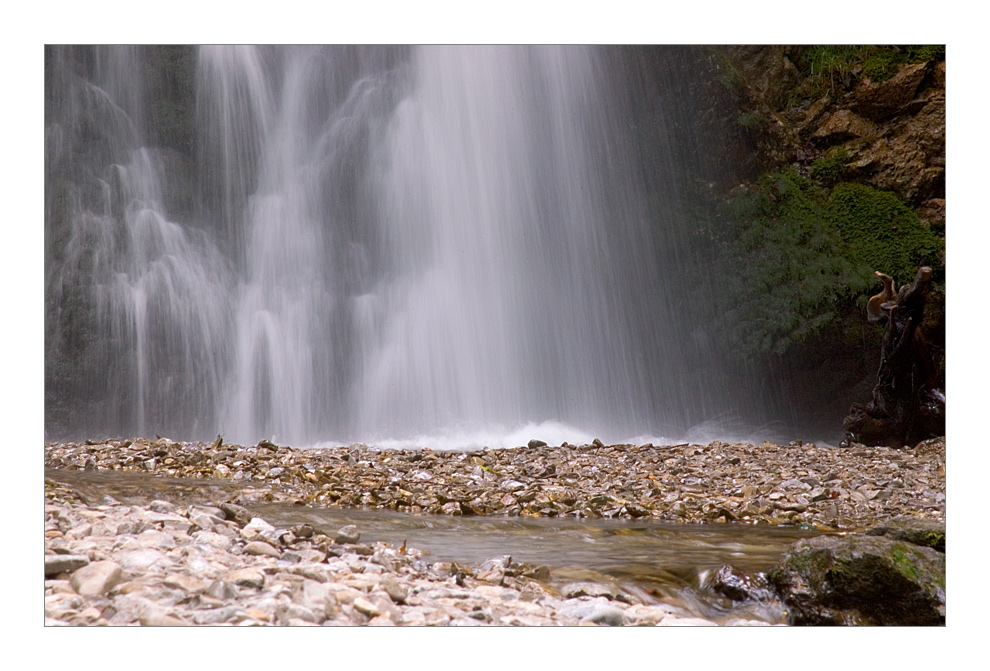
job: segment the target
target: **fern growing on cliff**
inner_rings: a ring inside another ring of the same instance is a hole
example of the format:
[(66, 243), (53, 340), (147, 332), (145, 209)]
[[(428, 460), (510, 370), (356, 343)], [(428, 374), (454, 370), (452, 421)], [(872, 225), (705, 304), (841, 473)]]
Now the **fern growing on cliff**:
[(861, 308), (875, 280), (873, 270), (882, 270), (903, 282), (910, 281), (918, 264), (938, 265), (940, 240), (921, 225), (913, 211), (893, 195), (859, 184), (841, 183), (829, 192), (794, 171), (766, 174), (758, 185), (736, 196), (729, 205), (729, 230), (721, 242), (718, 264), (734, 277), (716, 297), (723, 338), (738, 357), (747, 360), (770, 354), (783, 355), (792, 345), (818, 333), (836, 318)]

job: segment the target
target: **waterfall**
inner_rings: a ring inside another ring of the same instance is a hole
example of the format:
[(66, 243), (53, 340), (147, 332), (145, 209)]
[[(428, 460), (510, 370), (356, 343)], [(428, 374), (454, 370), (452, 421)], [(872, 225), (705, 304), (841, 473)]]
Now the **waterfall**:
[[(586, 47), (222, 47), (198, 47), (193, 65), (175, 75), (153, 47), (52, 48), (46, 55), (46, 333), (51, 397), (68, 406), (88, 388), (84, 419), (65, 410), (62, 431), (129, 432), (251, 443), (267, 437), (297, 445), (329, 440), (384, 443), (446, 435), (477, 444), (533, 427), (572, 441), (597, 435), (617, 439), (681, 431), (718, 410), (686, 362), (692, 336), (677, 308), (689, 288), (676, 286), (675, 248), (658, 248), (672, 233), (658, 234), (654, 202), (661, 201), (668, 220), (678, 218), (680, 191), (645, 178), (625, 95), (633, 86), (602, 49)], [(678, 169), (669, 158), (661, 167), (662, 149), (649, 159), (651, 175)], [(164, 85), (148, 72), (173, 75)]]

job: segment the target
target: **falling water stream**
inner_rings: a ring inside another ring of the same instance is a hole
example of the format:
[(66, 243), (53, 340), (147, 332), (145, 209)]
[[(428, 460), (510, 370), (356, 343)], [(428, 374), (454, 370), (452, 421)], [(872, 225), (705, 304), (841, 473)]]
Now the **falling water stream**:
[[(49, 48), (46, 119), (46, 336), (51, 394), (71, 410), (63, 420), (50, 403), (50, 434), (167, 435), (175, 439), (224, 437), (247, 445), (265, 437), (297, 445), (324, 441), (421, 444), (469, 439), (465, 446), (492, 444), (521, 427), (539, 427), (557, 442), (595, 436), (614, 441), (640, 436), (682, 437), (691, 427), (723, 417), (751, 400), (745, 390), (724, 388), (706, 353), (703, 325), (687, 323), (682, 304), (701, 289), (680, 280), (678, 232), (687, 203), (674, 147), (681, 112), (642, 91), (645, 76), (664, 84), (677, 67), (644, 72), (642, 63), (620, 51), (587, 47), (307, 47), (204, 46), (193, 50), (133, 47)], [(641, 142), (642, 126), (651, 128), (652, 145)]]

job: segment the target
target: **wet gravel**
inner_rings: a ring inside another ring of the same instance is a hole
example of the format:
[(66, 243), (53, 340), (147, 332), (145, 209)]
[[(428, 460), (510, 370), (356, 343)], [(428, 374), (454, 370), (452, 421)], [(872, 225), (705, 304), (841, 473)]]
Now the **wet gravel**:
[(938, 438), (901, 450), (855, 444), (847, 448), (795, 443), (724, 443), (665, 445), (545, 445), (536, 440), (517, 448), (468, 452), (380, 449), (360, 444), (336, 447), (299, 449), (263, 441), (254, 446), (139, 439), (45, 444), (45, 468), (98, 472), (127, 471), (190, 479), (193, 491), (197, 482), (213, 485), (216, 497), (244, 503), (279, 502), (321, 507), (367, 507), (422, 514), (613, 518), (640, 518), (679, 523), (732, 523), (806, 526), (823, 530), (863, 530), (890, 518), (907, 515), (945, 521), (945, 438)]

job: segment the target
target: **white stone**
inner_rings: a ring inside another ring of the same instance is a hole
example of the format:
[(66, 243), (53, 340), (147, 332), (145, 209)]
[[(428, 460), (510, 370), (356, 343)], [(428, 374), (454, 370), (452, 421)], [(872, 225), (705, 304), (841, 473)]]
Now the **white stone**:
[(71, 583), (76, 592), (82, 596), (103, 596), (123, 580), (123, 573), (120, 565), (112, 561), (97, 561), (79, 569), (72, 574)]

